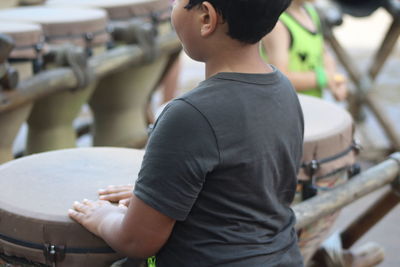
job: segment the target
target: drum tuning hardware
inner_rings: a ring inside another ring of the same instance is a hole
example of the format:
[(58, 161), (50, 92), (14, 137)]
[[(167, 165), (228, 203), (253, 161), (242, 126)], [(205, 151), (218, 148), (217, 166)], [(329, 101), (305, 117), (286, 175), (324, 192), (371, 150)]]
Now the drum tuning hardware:
[(50, 244), (44, 244), (44, 254), (46, 261), (47, 264), (52, 264), (52, 266), (55, 266), (56, 263), (59, 262), (63, 261), (65, 257), (65, 246), (58, 246)]
[(33, 73), (36, 74), (40, 72), (43, 68), (44, 64), (44, 62), (42, 54), (44, 48), (44, 44), (45, 43), (41, 42), (34, 45), (34, 49), (36, 53), (36, 57), (33, 61)]
[(14, 89), (17, 87), (19, 79), (19, 75), (17, 71), (17, 70), (12, 67), (7, 63), (2, 63), (4, 64), (0, 64), (0, 88), (5, 90), (9, 90)]
[(354, 140), (352, 144), (353, 151), (357, 154), (359, 154), (359, 153), (362, 149), (362, 145), (358, 142)]
[(359, 174), (360, 172), (361, 174), (361, 167), (359, 163), (354, 163), (356, 164), (351, 165), (348, 170), (348, 175), (349, 179), (350, 179)]
[(302, 169), (303, 167), (306, 173), (310, 178), (314, 176), (314, 175), (318, 170), (320, 167), (320, 162), (317, 160), (311, 160), (310, 162), (302, 164)]
[(7, 60), (11, 52), (14, 48), (14, 43), (13, 39), (9, 36), (8, 35), (0, 34), (0, 88), (7, 90), (8, 89), (15, 89), (17, 86), (19, 78), (18, 72), (12, 67), (8, 64)]
[(92, 43), (94, 39), (94, 37), (95, 37), (93, 33), (89, 32), (88, 32), (84, 34), (84, 38), (86, 42), (86, 53), (88, 57), (91, 57), (93, 54)]

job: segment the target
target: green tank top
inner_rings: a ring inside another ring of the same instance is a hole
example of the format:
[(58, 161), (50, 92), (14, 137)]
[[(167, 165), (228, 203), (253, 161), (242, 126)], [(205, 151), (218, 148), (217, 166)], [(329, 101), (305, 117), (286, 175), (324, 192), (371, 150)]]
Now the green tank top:
[[(289, 65), (288, 67), (289, 71), (313, 71), (318, 67), (323, 67), (323, 57), (324, 43), (319, 16), (317, 12), (313, 6), (309, 4), (305, 4), (305, 9), (310, 16), (317, 30), (316, 32), (311, 32), (302, 25), (294, 18), (286, 12), (282, 13), (279, 19), (287, 28), (291, 37), (291, 41), (289, 53)], [(322, 97), (322, 88), (310, 88), (309, 90), (301, 91), (301, 93), (317, 97)], [(261, 44), (260, 46), (260, 56), (267, 62), (267, 55)]]

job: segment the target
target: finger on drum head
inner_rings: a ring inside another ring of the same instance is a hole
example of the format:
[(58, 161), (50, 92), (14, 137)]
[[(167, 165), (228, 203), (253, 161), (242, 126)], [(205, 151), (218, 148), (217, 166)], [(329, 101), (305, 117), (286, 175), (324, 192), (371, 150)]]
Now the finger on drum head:
[(87, 208), (87, 206), (77, 201), (75, 201), (73, 205), (73, 207), (76, 211), (80, 212), (84, 212)]

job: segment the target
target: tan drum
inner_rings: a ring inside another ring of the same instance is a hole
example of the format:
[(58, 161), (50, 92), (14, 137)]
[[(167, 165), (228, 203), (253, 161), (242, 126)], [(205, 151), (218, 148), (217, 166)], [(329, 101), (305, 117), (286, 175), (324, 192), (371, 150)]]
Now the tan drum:
[[(154, 61), (109, 76), (102, 80), (89, 102), (94, 114), (94, 129), (93, 144), (97, 146), (126, 146), (140, 148), (144, 146), (147, 140), (146, 107), (152, 91), (158, 82), (165, 69), (170, 56), (167, 54), (161, 54), (156, 56)], [(169, 33), (172, 31), (169, 19), (170, 13), (170, 4), (168, 0), (50, 0), (46, 5), (57, 6), (81, 6), (102, 8), (106, 10), (111, 20), (111, 25), (122, 24), (126, 24), (133, 19), (140, 21), (143, 25), (157, 21), (158, 36)]]
[(96, 267), (109, 266), (113, 262), (121, 257), (112, 251), (105, 242), (92, 234), (68, 217), (67, 210), (71, 207), (73, 202), (84, 198), (97, 199), (97, 190), (112, 184), (121, 184), (134, 183), (140, 168), (144, 151), (131, 149), (117, 148), (77, 148), (37, 154), (9, 162), (0, 166), (0, 188), (7, 189), (2, 191), (0, 195), (0, 253), (9, 257), (17, 257), (28, 261), (54, 266), (77, 267), (81, 266)]
[[(48, 44), (55, 45), (60, 45), (68, 43), (83, 47), (91, 53), (97, 54), (105, 51), (107, 42), (109, 41), (109, 35), (106, 30), (107, 26), (107, 15), (103, 10), (97, 9), (70, 9), (43, 7), (22, 7), (18, 8), (5, 10), (0, 11), (0, 19), (4, 20), (23, 21), (35, 22), (41, 24)], [(79, 113), (83, 104), (88, 100), (96, 85), (92, 82), (89, 86), (71, 91), (58, 93), (37, 101), (34, 106), (28, 121), (29, 131), (27, 145), (27, 154), (57, 149), (75, 147), (76, 143), (76, 135), (73, 126), (73, 121)]]
[(0, 3), (0, 9), (4, 9), (14, 7), (18, 5), (18, 0), (1, 0)]
[[(300, 95), (300, 100), (304, 115), (305, 124), (303, 161), (299, 176), (299, 184), (297, 193), (295, 203), (302, 201), (329, 190), (340, 184), (344, 183), (348, 180), (350, 172), (355, 162), (355, 152), (357, 148), (353, 141), (353, 122), (349, 113), (345, 110), (332, 103), (317, 98)], [(321, 244), (327, 237), (339, 213), (319, 219), (321, 220), (299, 231), (299, 245), (306, 264), (308, 263)]]
[[(0, 33), (8, 35), (14, 40), (15, 46), (8, 59), (11, 66), (17, 70), (19, 75), (19, 80), (23, 80), (32, 76), (33, 74), (34, 68), (41, 55), (40, 49), (43, 44), (43, 35), (40, 25), (25, 23), (14, 23), (2, 21), (0, 23)], [(21, 126), (27, 119), (33, 104), (28, 104), (18, 107), (17, 109), (5, 112), (0, 114), (0, 164), (13, 158), (12, 151), (13, 142)], [(19, 92), (13, 90), (8, 92), (0, 89), (0, 94), (15, 93)]]

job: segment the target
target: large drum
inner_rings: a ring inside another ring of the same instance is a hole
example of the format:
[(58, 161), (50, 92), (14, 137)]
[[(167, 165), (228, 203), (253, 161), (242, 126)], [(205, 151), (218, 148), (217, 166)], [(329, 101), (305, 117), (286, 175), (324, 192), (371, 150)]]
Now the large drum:
[[(94, 115), (94, 126), (93, 145), (98, 146), (126, 146), (140, 148), (144, 146), (147, 140), (146, 107), (152, 91), (160, 79), (165, 70), (170, 54), (152, 54), (153, 60), (146, 64), (142, 64), (109, 76), (102, 80), (89, 102)], [(106, 10), (111, 20), (111, 25), (127, 25), (135, 20), (135, 27), (140, 30), (132, 31), (131, 35), (141, 34), (140, 28), (145, 29), (146, 26), (152, 25), (154, 32), (159, 34), (152, 36), (153, 39), (172, 32), (169, 19), (170, 13), (170, 2), (165, 0), (52, 0), (46, 3), (52, 6), (74, 6), (102, 8)], [(147, 44), (141, 43), (142, 48), (147, 51), (156, 51), (158, 47), (142, 47)], [(141, 40), (148, 38), (148, 36), (136, 36), (136, 39)]]
[(97, 199), (97, 190), (112, 184), (121, 184), (134, 183), (140, 168), (144, 151), (131, 149), (117, 148), (76, 148), (42, 153), (26, 157), (6, 163), (0, 166), (0, 188), (6, 189), (0, 193), (0, 253), (17, 263), (27, 261), (55, 266), (77, 267), (82, 266), (109, 266), (113, 262), (121, 257), (110, 249), (104, 241), (92, 234), (68, 217), (67, 210), (71, 207), (73, 202), (84, 198)]
[[(332, 189), (338, 185), (347, 182), (355, 161), (355, 153), (356, 147), (353, 141), (353, 122), (349, 113), (345, 110), (332, 103), (312, 97), (300, 95), (300, 100), (304, 115), (305, 124), (304, 143), (304, 149), (302, 161), (302, 167), (298, 176), (299, 182), (295, 203), (303, 201), (316, 195)], [(299, 231), (299, 245), (306, 264), (308, 263), (316, 251), (329, 234), (332, 227), (339, 213), (338, 212), (321, 219), (317, 222)]]
[(1, 0), (0, 3), (0, 9), (4, 9), (14, 7), (18, 5), (18, 0)]
[[(43, 37), (42, 30), (40, 25), (24, 23), (14, 23), (1, 21), (0, 24), (0, 33), (10, 36), (13, 40), (15, 45), (8, 59), (9, 64), (18, 71), (19, 76), (19, 80), (23, 80), (32, 76), (34, 71), (34, 67), (41, 56), (40, 48), (42, 47)], [(13, 143), (21, 126), (27, 119), (33, 104), (27, 104), (21, 106), (16, 109), (6, 112), (0, 113), (0, 164), (13, 158), (12, 151)], [(0, 94), (15, 93), (19, 93), (13, 90), (9, 92), (0, 89)]]
[[(47, 43), (53, 45), (72, 44), (83, 47), (91, 54), (96, 54), (104, 52), (109, 41), (109, 35), (107, 31), (107, 15), (103, 10), (89, 9), (71, 9), (40, 7), (20, 7), (22, 8), (9, 9), (0, 11), (0, 19), (12, 21), (24, 21), (35, 22), (41, 24), (46, 38)], [(81, 88), (71, 91), (58, 93), (42, 99), (36, 102), (28, 121), (29, 131), (27, 145), (27, 154), (57, 149), (75, 147), (76, 143), (76, 135), (73, 126), (73, 121), (79, 113), (83, 104), (88, 100), (95, 87), (95, 82), (85, 88)]]

